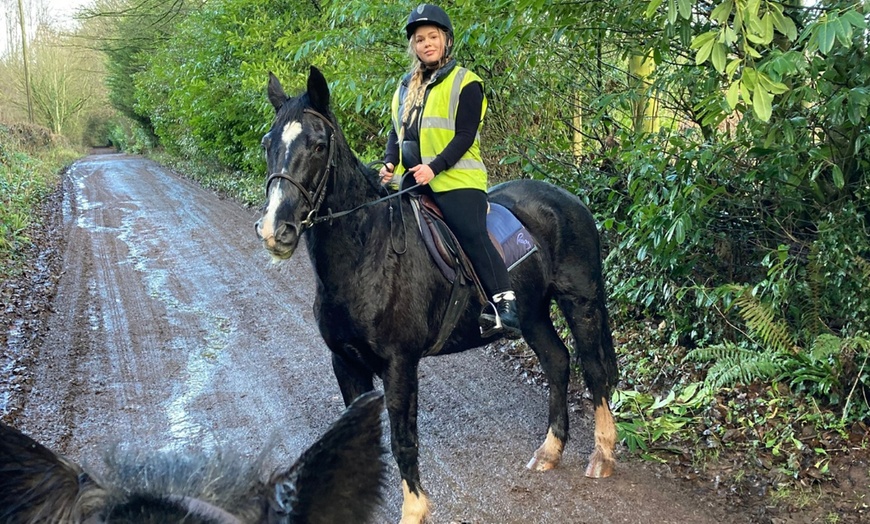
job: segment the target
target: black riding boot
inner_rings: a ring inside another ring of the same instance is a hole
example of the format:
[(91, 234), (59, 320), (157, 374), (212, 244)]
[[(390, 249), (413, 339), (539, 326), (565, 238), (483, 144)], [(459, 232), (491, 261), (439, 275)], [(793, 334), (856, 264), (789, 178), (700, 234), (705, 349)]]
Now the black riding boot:
[(488, 304), (479, 317), (479, 323), (481, 327), (481, 332), (483, 337), (488, 337), (494, 335), (500, 334), (510, 339), (517, 339), (522, 336), (516, 306), (516, 300), (512, 298), (502, 298), (493, 304)]

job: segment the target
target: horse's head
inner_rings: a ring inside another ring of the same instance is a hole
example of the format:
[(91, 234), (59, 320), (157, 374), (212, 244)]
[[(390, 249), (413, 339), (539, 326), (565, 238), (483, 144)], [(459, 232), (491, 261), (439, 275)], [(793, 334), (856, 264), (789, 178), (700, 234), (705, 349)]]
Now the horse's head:
[(268, 170), (266, 189), (267, 200), (263, 210), (263, 216), (256, 222), (256, 230), (266, 249), (277, 259), (288, 259), (297, 247), (301, 233), (310, 225), (326, 195), (327, 187), (335, 166), (336, 145), (335, 140), (337, 131), (329, 110), (330, 95), (327, 83), (320, 71), (311, 66), (306, 92), (297, 97), (288, 97), (277, 78), (270, 72), (267, 95), (277, 114), (270, 129), (262, 139)]

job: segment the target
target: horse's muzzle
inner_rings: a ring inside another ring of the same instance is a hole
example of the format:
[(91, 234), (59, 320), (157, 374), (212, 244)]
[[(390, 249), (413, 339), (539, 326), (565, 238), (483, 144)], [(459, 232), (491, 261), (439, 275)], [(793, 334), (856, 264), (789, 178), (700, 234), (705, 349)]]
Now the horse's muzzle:
[(277, 222), (272, 230), (267, 233), (263, 228), (262, 218), (255, 223), (255, 228), (258, 238), (263, 241), (264, 247), (274, 256), (283, 259), (289, 258), (295, 250), (299, 239), (299, 228), (296, 224), (284, 221)]

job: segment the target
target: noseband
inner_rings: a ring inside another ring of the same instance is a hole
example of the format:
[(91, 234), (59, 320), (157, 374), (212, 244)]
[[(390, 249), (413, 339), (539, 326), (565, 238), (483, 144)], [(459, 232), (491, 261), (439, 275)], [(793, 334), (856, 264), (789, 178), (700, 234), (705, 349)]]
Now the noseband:
[(319, 118), (332, 130), (329, 141), (328, 150), (328, 160), (313, 195), (299, 182), (291, 177), (283, 171), (279, 172), (271, 173), (267, 179), (265, 187), (267, 200), (268, 199), (270, 187), (273, 181), (277, 179), (282, 179), (289, 182), (298, 189), (308, 205), (310, 210), (305, 220), (299, 224), (304, 230), (316, 224), (315, 217), (325, 197), (325, 188), (330, 178), (332, 178), (335, 170), (335, 137), (336, 131), (335, 127), (326, 116), (312, 109), (306, 107), (303, 111)]

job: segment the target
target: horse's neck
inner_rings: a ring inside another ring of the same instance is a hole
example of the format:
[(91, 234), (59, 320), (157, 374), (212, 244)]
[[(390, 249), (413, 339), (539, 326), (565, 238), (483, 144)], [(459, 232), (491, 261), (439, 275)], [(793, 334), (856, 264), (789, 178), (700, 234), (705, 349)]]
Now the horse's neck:
[(342, 160), (336, 168), (334, 180), (324, 204), (331, 206), (333, 212), (341, 211), (354, 208), (368, 202), (375, 200), (384, 195), (379, 195), (372, 180), (367, 179), (376, 177), (351, 151), (344, 151), (348, 158)]

